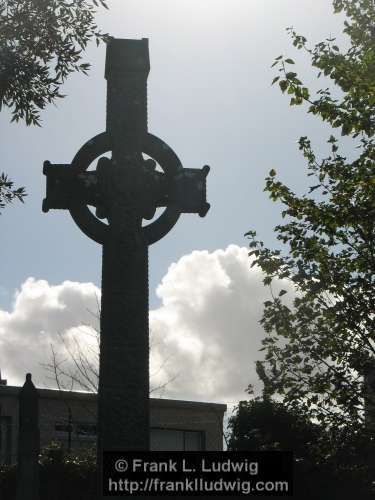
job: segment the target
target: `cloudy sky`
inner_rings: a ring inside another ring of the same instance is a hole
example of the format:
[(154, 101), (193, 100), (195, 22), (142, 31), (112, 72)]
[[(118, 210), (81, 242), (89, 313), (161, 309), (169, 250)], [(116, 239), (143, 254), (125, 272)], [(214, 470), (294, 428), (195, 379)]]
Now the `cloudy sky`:
[[(151, 366), (153, 386), (169, 381), (162, 396), (205, 401), (230, 402), (246, 397), (244, 390), (250, 382), (259, 388), (253, 362), (260, 358), (259, 347), (263, 333), (259, 325), (263, 301), (269, 297), (269, 291), (263, 288), (259, 271), (250, 267), (244, 232), (254, 228), (269, 247), (276, 245), (273, 228), (279, 220), (279, 207), (268, 200), (263, 190), (265, 176), (273, 167), (282, 179), (300, 193), (307, 184), (304, 162), (295, 143), (301, 135), (309, 135), (317, 151), (324, 155), (330, 130), (300, 108), (288, 108), (288, 98), (269, 84), (277, 72), (270, 67), (275, 57), (286, 54), (296, 60), (298, 72), (305, 82), (317, 88), (307, 55), (294, 50), (284, 28), (292, 25), (312, 43), (341, 33), (342, 17), (333, 15), (330, 0), (109, 0), (110, 11), (99, 11), (98, 24), (113, 36), (124, 38), (149, 38), (151, 65), (148, 88), (149, 104), (149, 131), (163, 139), (176, 151), (184, 166), (198, 168), (209, 164), (208, 194), (211, 210), (204, 219), (191, 215), (182, 216), (173, 231), (150, 249), (150, 318), (153, 348)], [(81, 233), (67, 213), (53, 211), (43, 215), (41, 207), (45, 186), (41, 163), (46, 159), (58, 163), (69, 163), (81, 145), (105, 128), (104, 47), (90, 47), (85, 57), (93, 65), (89, 77), (73, 75), (62, 90), (68, 96), (43, 112), (43, 128), (28, 128), (20, 124), (10, 124), (10, 114), (5, 110), (0, 113), (1, 166), (17, 184), (26, 186), (29, 195), (24, 205), (16, 204), (5, 209), (0, 218), (1, 238), (0, 280), (0, 368), (10, 384), (20, 384), (29, 370), (40, 387), (53, 385), (42, 365), (50, 361), (51, 343), (63, 360), (64, 347), (58, 334), (70, 345), (78, 338), (84, 346), (93, 340), (78, 327), (95, 322), (96, 299), (100, 296), (100, 247)]]

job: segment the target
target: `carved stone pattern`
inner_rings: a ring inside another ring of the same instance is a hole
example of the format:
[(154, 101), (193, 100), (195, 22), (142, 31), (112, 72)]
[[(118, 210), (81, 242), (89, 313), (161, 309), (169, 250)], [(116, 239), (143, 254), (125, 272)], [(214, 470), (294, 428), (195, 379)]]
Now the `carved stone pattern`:
[(107, 99), (107, 131), (111, 136), (113, 143), (113, 158), (117, 163), (124, 159), (126, 162), (134, 153), (139, 159), (139, 154), (142, 150), (142, 145), (143, 139), (147, 131), (147, 81), (146, 76), (142, 73), (135, 73), (124, 77), (114, 76), (108, 80)]
[(149, 344), (148, 321), (148, 248), (139, 236), (136, 240), (137, 244), (130, 248), (126, 239), (119, 238), (115, 231), (111, 232), (111, 236), (103, 247), (100, 366), (99, 405), (99, 423), (103, 449), (108, 450), (149, 450)]

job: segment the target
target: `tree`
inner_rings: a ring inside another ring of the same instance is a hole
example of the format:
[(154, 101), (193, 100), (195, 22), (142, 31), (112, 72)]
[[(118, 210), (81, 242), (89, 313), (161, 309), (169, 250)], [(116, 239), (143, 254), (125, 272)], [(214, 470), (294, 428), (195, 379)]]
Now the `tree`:
[(360, 469), (356, 455), (343, 448), (335, 457), (323, 457), (320, 448), (320, 439), (327, 439), (327, 434), (321, 426), (314, 424), (306, 417), (287, 408), (283, 403), (274, 401), (264, 393), (262, 398), (258, 398), (248, 401), (240, 401), (228, 423), (228, 449), (238, 451), (285, 450), (293, 452), (294, 464), (294, 482), (293, 487), (294, 497), (306, 499), (324, 499), (339, 498), (343, 499), (357, 497), (363, 499), (372, 497), (367, 479), (367, 472), (365, 468)]
[(318, 427), (294, 412), (289, 410), (281, 403), (268, 398), (256, 398), (249, 401), (240, 401), (235, 412), (230, 418), (228, 424), (229, 435), (228, 450), (292, 450), (298, 459), (305, 459), (312, 456), (313, 444), (318, 433)]
[[(24, 120), (27, 125), (40, 125), (40, 110), (44, 109), (47, 104), (65, 96), (60, 92), (60, 88), (70, 73), (75, 72), (87, 73), (90, 65), (82, 60), (82, 54), (91, 40), (95, 39), (98, 44), (106, 40), (107, 35), (100, 32), (94, 21), (95, 9), (100, 4), (107, 8), (105, 0), (0, 0), (0, 110), (3, 104), (12, 111), (12, 121)], [(16, 198), (22, 201), (25, 194), (24, 188), (15, 189), (4, 173), (0, 181), (0, 208), (4, 208), (5, 204)]]
[[(375, 298), (374, 293), (375, 271), (375, 155), (373, 138), (375, 127), (375, 8), (373, 0), (333, 0), (334, 13), (345, 12), (344, 32), (350, 39), (350, 48), (341, 51), (334, 38), (329, 38), (309, 49), (306, 39), (292, 28), (288, 29), (295, 47), (304, 50), (311, 59), (312, 67), (318, 69), (317, 77), (328, 79), (329, 84), (313, 95), (291, 68), (295, 61), (280, 55), (273, 64), (280, 70), (272, 83), (278, 83), (282, 92), (290, 95), (290, 106), (307, 104), (307, 111), (319, 117), (353, 142), (353, 159), (342, 154), (338, 138), (332, 134), (328, 139), (329, 156), (319, 160), (307, 136), (299, 138), (299, 147), (307, 162), (308, 175), (315, 179), (308, 192), (300, 197), (277, 178), (275, 170), (271, 170), (266, 180), (265, 190), (273, 201), (282, 202), (284, 222), (275, 227), (275, 231), (283, 249), (268, 249), (256, 237), (255, 230), (247, 233), (250, 240), (250, 255), (254, 257), (252, 265), (258, 265), (264, 272), (264, 284), (270, 286), (272, 298), (266, 302), (261, 322), (266, 332), (263, 347), (265, 354), (262, 377), (270, 393), (281, 396), (285, 406), (325, 425), (329, 430), (331, 454), (342, 443), (367, 430), (373, 440), (370, 422), (375, 422), (373, 389), (370, 382), (375, 373)], [(284, 290), (275, 296), (272, 288), (273, 280), (287, 279), (294, 285), (295, 295), (287, 303)]]
[[(43, 365), (46, 370), (49, 374), (49, 378), (55, 382), (57, 388), (62, 391), (67, 390), (71, 391), (76, 390), (97, 393), (99, 384), (99, 364), (100, 342), (100, 333), (96, 326), (90, 325), (81, 325), (80, 330), (80, 339), (75, 336), (68, 340), (61, 334), (58, 335), (65, 355), (64, 357), (59, 356), (55, 346), (51, 344), (51, 358), (50, 362)], [(173, 381), (177, 376), (169, 374), (167, 379), (158, 385), (151, 385), (150, 390), (150, 394), (163, 391), (169, 383)], [(167, 366), (169, 358), (167, 358), (157, 367), (155, 371), (150, 373), (151, 380), (158, 375), (161, 370), (167, 370)], [(100, 317), (99, 302), (98, 305), (98, 313), (93, 313), (94, 323), (97, 324)], [(150, 347), (150, 352), (155, 344), (151, 334)], [(87, 341), (82, 342), (83, 336), (86, 336)]]
[[(53, 381), (60, 392), (61, 400), (66, 405), (66, 420), (68, 432), (67, 437), (67, 446), (66, 450), (69, 456), (72, 451), (72, 447), (73, 423), (75, 416), (68, 398), (66, 398), (67, 391), (71, 391), (76, 390), (86, 392), (97, 393), (99, 385), (99, 365), (100, 343), (100, 333), (96, 326), (88, 325), (82, 325), (79, 329), (79, 334), (67, 339), (59, 332), (59, 339), (64, 352), (65, 356), (58, 355), (56, 346), (51, 343), (51, 361), (42, 365), (46, 370), (49, 379)], [(151, 383), (150, 391), (150, 395), (159, 393), (160, 398), (162, 393), (170, 382), (171, 382), (177, 377), (168, 375), (168, 379), (157, 385)], [(158, 374), (161, 370), (167, 371), (168, 357), (157, 367), (155, 371), (150, 373), (151, 382)], [(95, 325), (99, 322), (100, 314), (100, 307), (97, 299), (98, 313), (92, 313)], [(86, 407), (85, 411), (96, 419), (96, 412), (92, 412), (90, 408)], [(150, 347), (150, 352), (155, 344), (151, 334)], [(87, 341), (82, 341), (84, 335)]]

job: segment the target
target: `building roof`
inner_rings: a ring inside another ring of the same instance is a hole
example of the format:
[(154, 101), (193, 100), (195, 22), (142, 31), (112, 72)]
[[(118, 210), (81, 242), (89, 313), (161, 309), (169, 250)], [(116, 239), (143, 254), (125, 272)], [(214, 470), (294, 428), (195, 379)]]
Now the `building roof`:
[[(157, 398), (150, 397), (150, 403), (152, 407), (167, 408), (176, 408), (195, 409), (202, 408), (213, 409), (217, 412), (225, 412), (227, 409), (227, 404), (208, 402), (188, 401), (184, 400)], [(91, 401), (95, 401), (97, 397), (96, 393), (83, 392), (77, 391), (65, 391), (53, 389), (37, 388), (40, 397), (44, 399), (60, 399), (62, 398), (72, 400)], [(0, 385), (0, 396), (18, 396), (21, 387)]]

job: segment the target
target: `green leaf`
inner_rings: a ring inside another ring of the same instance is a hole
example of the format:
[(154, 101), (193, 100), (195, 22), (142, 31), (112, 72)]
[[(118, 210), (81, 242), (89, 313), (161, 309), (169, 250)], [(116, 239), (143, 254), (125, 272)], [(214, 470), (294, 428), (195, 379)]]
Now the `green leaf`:
[(280, 88), (283, 93), (284, 93), (287, 88), (288, 88), (288, 84), (287, 80), (281, 80), (279, 83)]
[(342, 127), (342, 135), (349, 135), (351, 132), (353, 128), (352, 123), (349, 122), (345, 122)]

